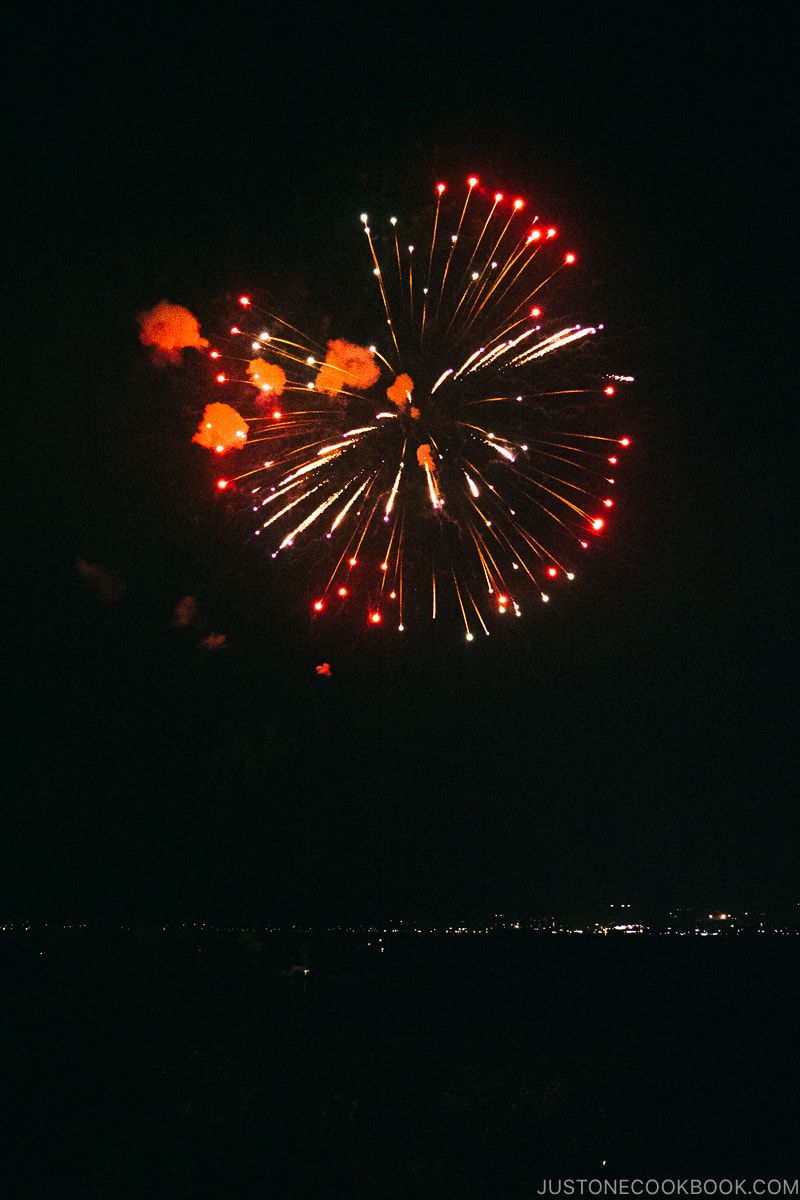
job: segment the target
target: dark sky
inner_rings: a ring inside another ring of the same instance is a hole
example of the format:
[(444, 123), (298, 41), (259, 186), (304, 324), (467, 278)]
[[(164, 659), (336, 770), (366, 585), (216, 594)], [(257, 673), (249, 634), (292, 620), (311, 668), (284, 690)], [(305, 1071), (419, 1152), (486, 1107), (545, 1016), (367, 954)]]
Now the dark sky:
[[(14, 662), (11, 815), (4, 907), (12, 915), (167, 916), (302, 919), (530, 912), (624, 899), (726, 905), (796, 900), (796, 741), (789, 582), (796, 543), (790, 486), (793, 278), (789, 221), (792, 125), (787, 31), (762, 19), (755, 29), (727, 19), (706, 30), (675, 7), (656, 16), (524, 5), (490, 16), (318, 16), (315, 10), (104, 18), (108, 25), (63, 13), (43, 29), (21, 23), (10, 77), (16, 122), (10, 148), (17, 212), (8, 227), (19, 330), (8, 356), (21, 365), (22, 467), (11, 510), (24, 531), (22, 552), (9, 560)], [(341, 263), (341, 240), (363, 208), (410, 205), (439, 177), (458, 181), (470, 172), (539, 200), (571, 234), (613, 340), (615, 366), (637, 377), (628, 412), (634, 443), (616, 527), (580, 593), (483, 644), (464, 647), (445, 631), (404, 640), (314, 628), (291, 617), (285, 583), (241, 537), (214, 498), (208, 463), (188, 441), (201, 409), (202, 367), (156, 371), (137, 342), (136, 313), (165, 297), (210, 317), (237, 291), (326, 276)], [(194, 636), (169, 628), (173, 606), (185, 593), (198, 597), (204, 629), (226, 632), (226, 650), (203, 658)], [(77, 560), (101, 564), (126, 582), (125, 598), (101, 603), (75, 577)], [(313, 672), (323, 658), (334, 665), (330, 680)]]

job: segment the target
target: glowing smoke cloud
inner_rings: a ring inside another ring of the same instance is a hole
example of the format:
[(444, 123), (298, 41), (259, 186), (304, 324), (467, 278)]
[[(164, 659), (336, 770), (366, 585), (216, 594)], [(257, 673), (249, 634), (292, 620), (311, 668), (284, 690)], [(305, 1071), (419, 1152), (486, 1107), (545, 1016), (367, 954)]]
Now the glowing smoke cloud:
[(181, 351), (185, 348), (192, 348), (200, 350), (208, 348), (208, 340), (200, 336), (200, 324), (190, 311), (183, 306), (171, 304), (165, 300), (158, 303), (153, 309), (139, 314), (140, 338), (143, 345), (153, 347), (159, 360), (177, 364), (181, 363)]
[(246, 443), (249, 426), (236, 410), (228, 405), (220, 403), (206, 405), (202, 420), (192, 440), (204, 447), (220, 453), (227, 449), (243, 447)]
[[(410, 395), (413, 391), (414, 383), (410, 375), (401, 372), (396, 378), (393, 384), (388, 387), (386, 391), (387, 398), (401, 411), (405, 411), (410, 402)], [(419, 410), (412, 410), (412, 416), (415, 411), (418, 415)]]
[(328, 341), (328, 352), (315, 381), (315, 390), (334, 396), (349, 388), (366, 389), (372, 386), (380, 377), (380, 370), (374, 360), (373, 353), (369, 348), (354, 345), (342, 339)]
[(247, 371), (252, 383), (262, 391), (272, 397), (278, 397), (283, 393), (286, 383), (286, 376), (281, 367), (276, 364), (269, 363), (262, 359), (257, 358), (248, 363)]

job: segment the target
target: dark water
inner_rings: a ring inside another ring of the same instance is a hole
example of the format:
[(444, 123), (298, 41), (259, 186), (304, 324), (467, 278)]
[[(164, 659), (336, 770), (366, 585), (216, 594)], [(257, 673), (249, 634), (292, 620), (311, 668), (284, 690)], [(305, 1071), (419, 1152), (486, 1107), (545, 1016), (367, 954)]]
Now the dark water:
[(532, 1195), (545, 1178), (778, 1178), (797, 1176), (799, 1115), (798, 937), (689, 938), (553, 936), (510, 932), (487, 935), (254, 934), (143, 929), (111, 932), (6, 933), (0, 940), (7, 1014), (3, 1022), (10, 1148), (3, 1162), (4, 1196), (91, 1197)]

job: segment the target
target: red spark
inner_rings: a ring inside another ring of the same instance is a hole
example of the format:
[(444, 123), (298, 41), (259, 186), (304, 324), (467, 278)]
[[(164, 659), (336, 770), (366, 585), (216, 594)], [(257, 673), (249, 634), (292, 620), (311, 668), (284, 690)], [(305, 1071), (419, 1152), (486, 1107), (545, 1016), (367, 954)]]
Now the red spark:
[(604, 394), (607, 396), (614, 396), (616, 389), (612, 385), (608, 385), (604, 390)]
[(554, 566), (550, 566), (547, 570), (547, 575), (551, 578), (556, 578), (558, 574), (558, 570)]
[(239, 297), (239, 302), (241, 306), (246, 308), (250, 306), (251, 304), (250, 298), (246, 296)]
[(220, 491), (226, 489), (229, 485), (229, 481), (225, 479), (219, 479), (217, 482), (217, 487)]
[(591, 523), (591, 527), (594, 532), (600, 532), (604, 527), (605, 523), (603, 519), (598, 517), (594, 519)]
[(565, 265), (572, 265), (577, 261), (577, 257), (575, 253), (571, 252), (565, 254), (564, 261)]
[(313, 607), (314, 611), (319, 612), (323, 611), (324, 607), (324, 603), (322, 599), (319, 599), (314, 602)]
[(382, 620), (382, 616), (380, 612), (374, 609), (369, 615), (369, 619), (370, 623), (375, 624), (379, 624)]

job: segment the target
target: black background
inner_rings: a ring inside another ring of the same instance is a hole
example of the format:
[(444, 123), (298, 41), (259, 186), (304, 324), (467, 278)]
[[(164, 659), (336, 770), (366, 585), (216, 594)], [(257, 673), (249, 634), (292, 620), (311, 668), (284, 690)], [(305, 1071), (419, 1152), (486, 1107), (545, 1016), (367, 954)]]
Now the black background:
[[(474, 15), (251, 10), (103, 16), (71, 9), (46, 20), (18, 18), (12, 41), (9, 238), (12, 315), (6, 378), (14, 467), (7, 525), (23, 535), (8, 557), (11, 743), (5, 910), (11, 915), (324, 921), (593, 908), (620, 901), (723, 907), (790, 903), (795, 898), (797, 836), (792, 652), (794, 285), (790, 215), (793, 106), (787, 32), (769, 10), (751, 25), (726, 16), (707, 26), (680, 8), (632, 18), (626, 6), (571, 10), (516, 5)], [(615, 528), (579, 593), (467, 648), (448, 630), (406, 638), (324, 631), (296, 617), (282, 578), (241, 539), (213, 492), (210, 462), (190, 441), (203, 402), (203, 364), (156, 370), (138, 342), (135, 314), (164, 298), (189, 306), (206, 329), (240, 290), (305, 286), (321, 307), (347, 265), (361, 210), (411, 209), (439, 177), (456, 183), (471, 171), (498, 187), (534, 196), (580, 249), (580, 272), (607, 325), (614, 369), (637, 376), (627, 415), (633, 442)], [(225, 632), (227, 649), (204, 657), (193, 633), (170, 628), (175, 602), (196, 595), (205, 631)], [(104, 604), (76, 577), (77, 560), (100, 564), (126, 582), (125, 598)]]

